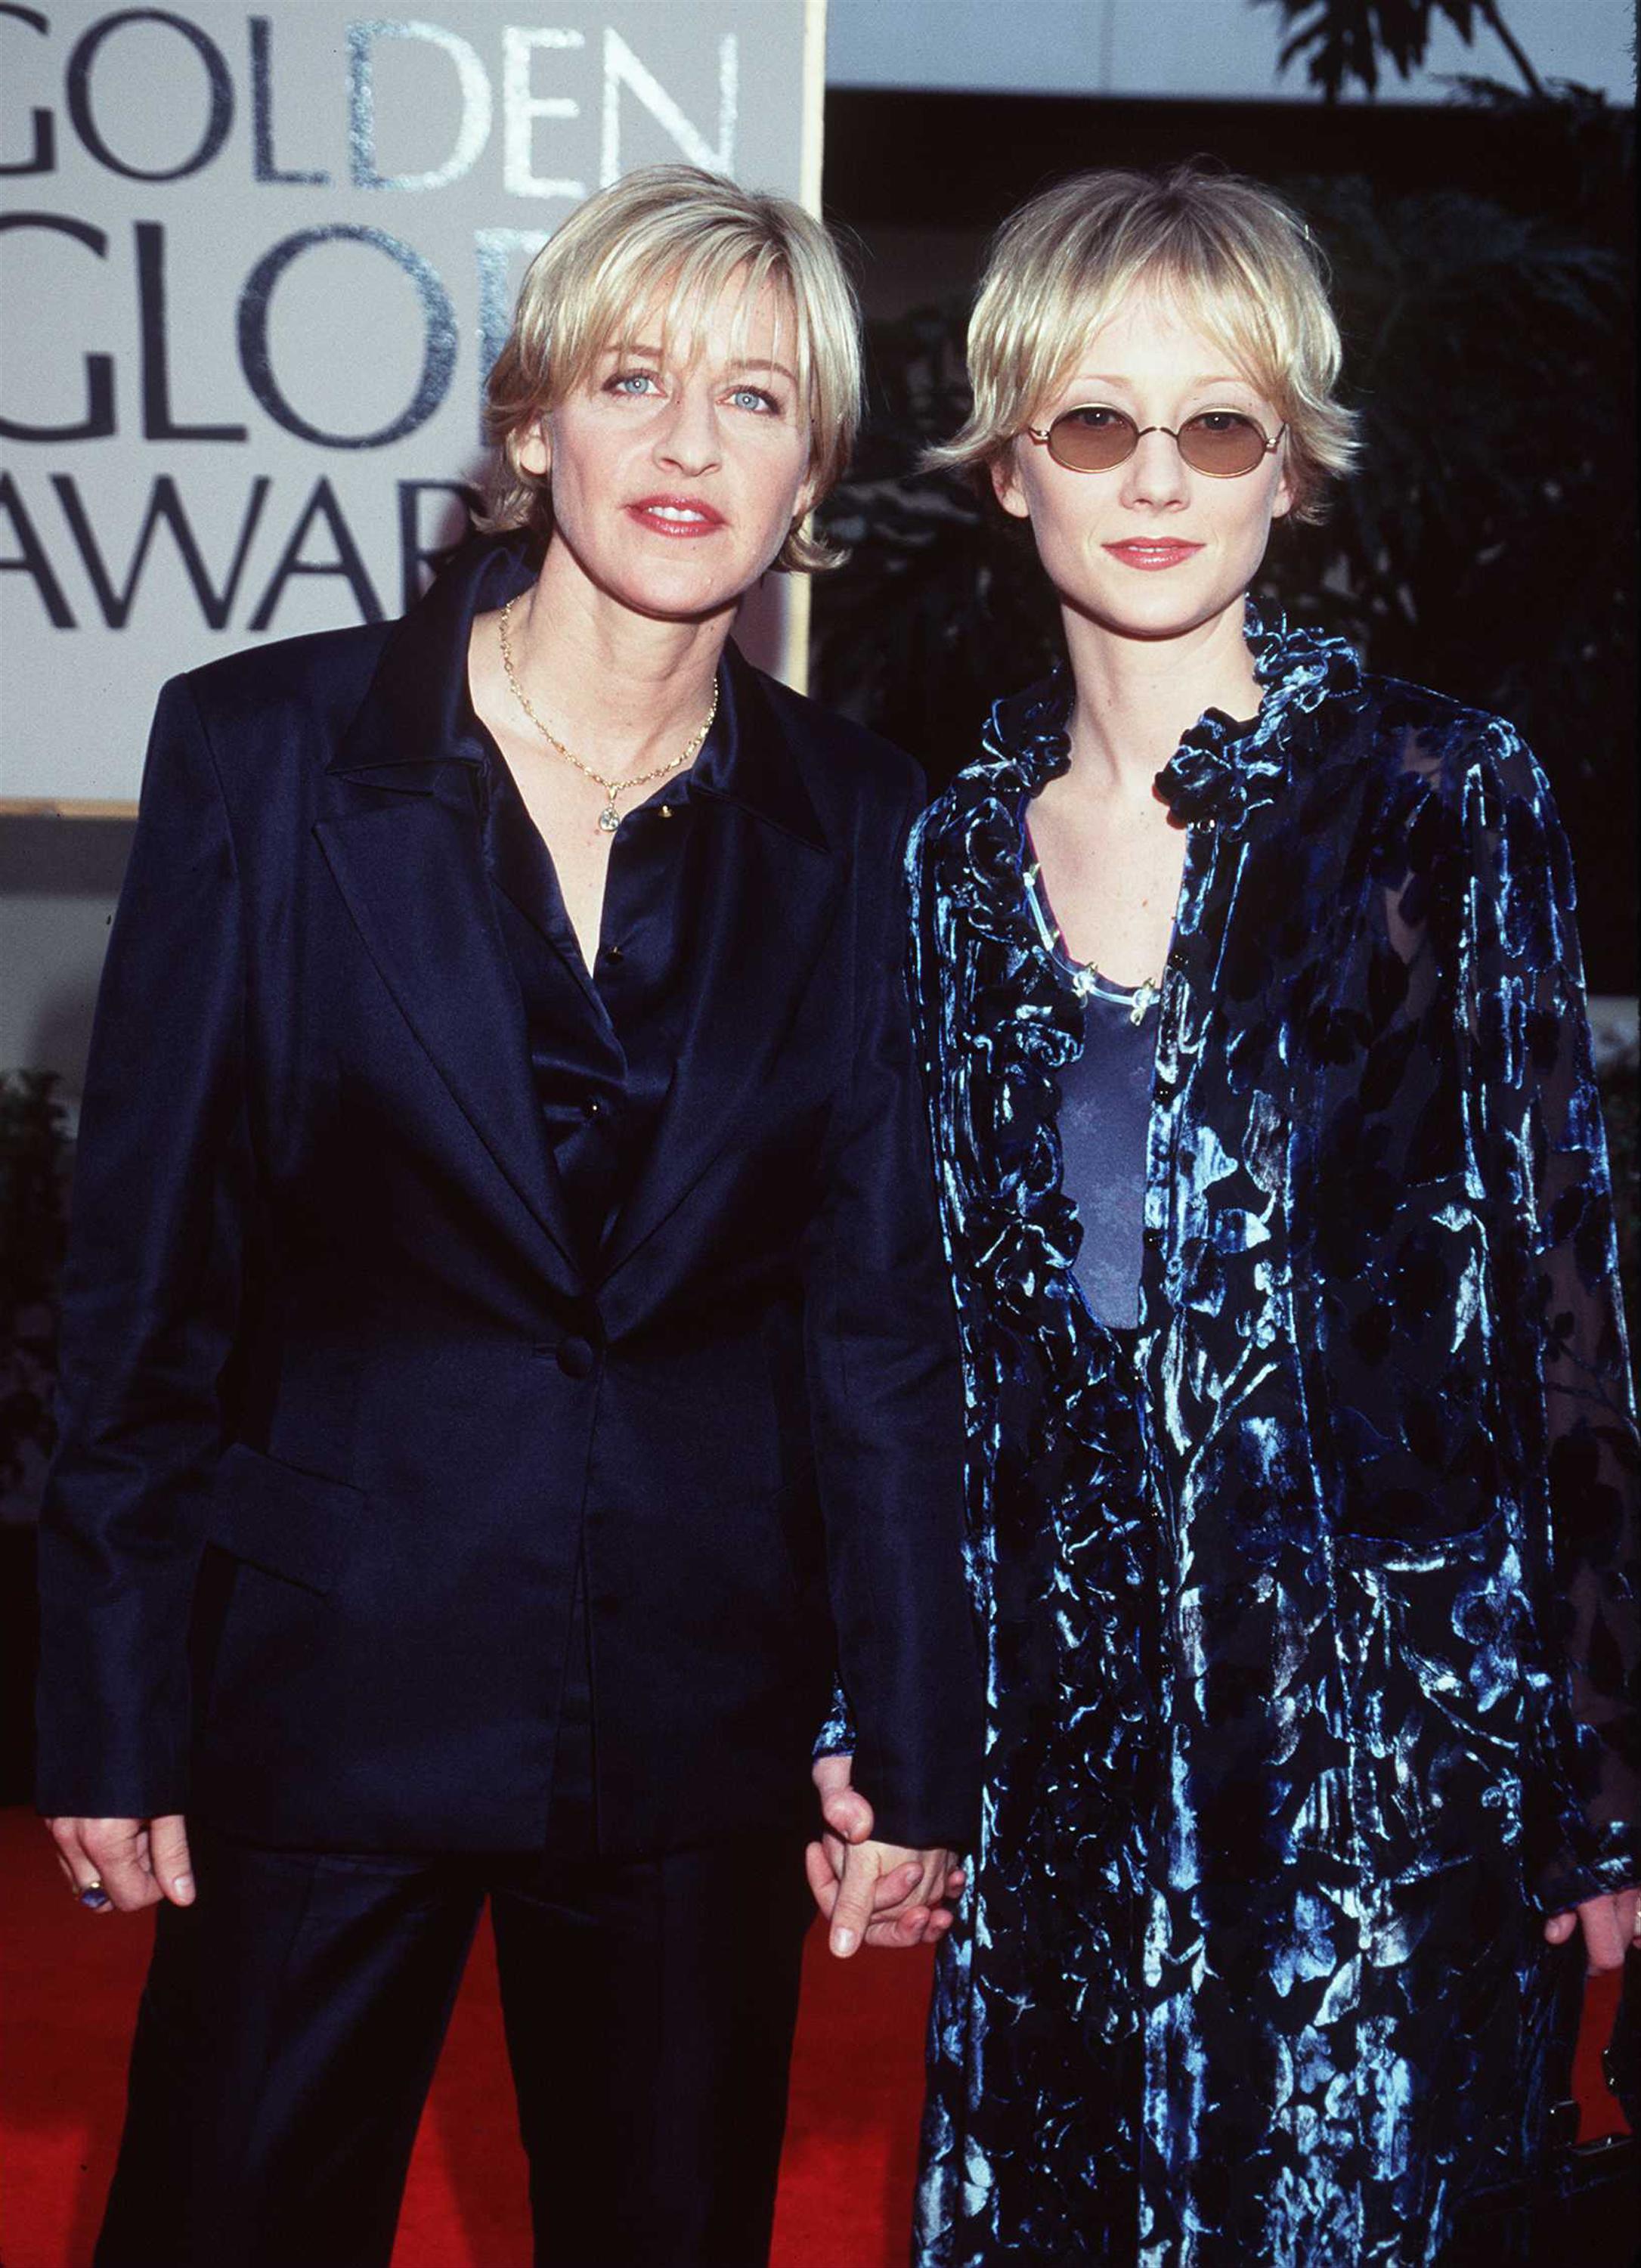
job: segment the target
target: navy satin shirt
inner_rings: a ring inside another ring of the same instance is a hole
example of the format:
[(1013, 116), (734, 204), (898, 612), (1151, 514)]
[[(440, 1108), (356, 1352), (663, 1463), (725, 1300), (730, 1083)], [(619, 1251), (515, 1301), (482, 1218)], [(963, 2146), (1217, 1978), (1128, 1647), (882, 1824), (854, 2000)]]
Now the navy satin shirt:
[[(486, 760), (477, 777), (487, 870), (508, 954), (523, 1001), (534, 1086), (549, 1145), (570, 1197), (585, 1258), (596, 1253), (647, 1145), (673, 1079), (687, 1004), (687, 910), (682, 902), (683, 849), (692, 814), (692, 770), (661, 784), (645, 802), (627, 813), (612, 844), (598, 948), (591, 972), (582, 955), (549, 852), (495, 742), (482, 734)], [(710, 764), (710, 737), (695, 765)]]

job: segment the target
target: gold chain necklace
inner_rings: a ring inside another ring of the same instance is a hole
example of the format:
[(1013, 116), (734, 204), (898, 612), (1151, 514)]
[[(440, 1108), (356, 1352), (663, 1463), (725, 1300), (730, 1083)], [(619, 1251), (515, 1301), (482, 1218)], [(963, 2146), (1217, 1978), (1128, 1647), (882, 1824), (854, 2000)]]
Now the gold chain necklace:
[(712, 701), (707, 717), (680, 754), (650, 771), (619, 780), (602, 775), (570, 751), (536, 714), (516, 674), (509, 633), (510, 616), (516, 600), (509, 600), (501, 610), (498, 624), (500, 648), (504, 674), (514, 696), (528, 718), (558, 755), (603, 790), (607, 799), (596, 822), (602, 832), (614, 835), (621, 825), (615, 800), (622, 792), (662, 779), (692, 760), (703, 746), (715, 720), (718, 703), (718, 683), (715, 674)]

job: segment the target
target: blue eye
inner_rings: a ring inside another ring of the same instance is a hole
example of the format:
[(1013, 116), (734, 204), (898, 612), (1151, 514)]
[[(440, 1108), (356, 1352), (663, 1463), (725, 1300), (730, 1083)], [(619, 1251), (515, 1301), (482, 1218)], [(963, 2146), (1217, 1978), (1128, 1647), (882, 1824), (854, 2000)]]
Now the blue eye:
[(739, 406), (749, 406), (765, 412), (778, 414), (780, 406), (775, 397), (763, 389), (751, 386), (736, 387), (729, 398)]
[(626, 394), (632, 398), (643, 398), (643, 392), (651, 389), (658, 390), (654, 372), (639, 371), (616, 374), (607, 383), (607, 390), (614, 394)]

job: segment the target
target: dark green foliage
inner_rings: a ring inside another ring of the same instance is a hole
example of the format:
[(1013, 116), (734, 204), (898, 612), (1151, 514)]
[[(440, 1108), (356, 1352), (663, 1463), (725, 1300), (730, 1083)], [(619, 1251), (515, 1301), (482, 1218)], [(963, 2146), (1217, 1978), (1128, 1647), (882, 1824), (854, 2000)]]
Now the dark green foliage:
[(1509, 715), (1540, 751), (1558, 784), (1611, 770), (1612, 719), (1630, 711), (1634, 684), (1633, 446), (1624, 262), (1619, 254), (1458, 191), (1385, 200), (1361, 179), (1288, 184), (1325, 244), (1333, 265), (1352, 397), (1363, 417), (1364, 461), (1323, 527), (1276, 530), (1264, 585), (1299, 614), (1320, 608), (1382, 670), (1415, 678)]
[(66, 1142), (63, 1106), (54, 1098), (55, 1075), (26, 1071), (0, 1075), (0, 1498), (32, 1487), (54, 1440), (50, 1399), (55, 1358), (58, 1280), (65, 1241)]
[(968, 408), (962, 350), (968, 304), (953, 302), (869, 328), (873, 407), (849, 479), (828, 502), (823, 516), (828, 534), (855, 548), (849, 569), (816, 585), (813, 653), (820, 696), (917, 754), (934, 779), (944, 781), (973, 753), (989, 701), (1045, 670), (1060, 648), (1057, 611), (1027, 533), (965, 482), (916, 474), (919, 452), (955, 431)]
[(1433, 23), (1445, 19), (1468, 44), (1485, 29), (1500, 40), (1532, 93), (1542, 94), (1543, 86), (1501, 13), (1497, 0), (1255, 0), (1255, 6), (1278, 6), (1290, 33), (1279, 51), (1281, 69), (1303, 55), (1308, 77), (1329, 100), (1336, 99), (1346, 85), (1353, 81), (1372, 96), (1379, 90), (1381, 63), (1388, 63), (1404, 80), (1424, 63)]

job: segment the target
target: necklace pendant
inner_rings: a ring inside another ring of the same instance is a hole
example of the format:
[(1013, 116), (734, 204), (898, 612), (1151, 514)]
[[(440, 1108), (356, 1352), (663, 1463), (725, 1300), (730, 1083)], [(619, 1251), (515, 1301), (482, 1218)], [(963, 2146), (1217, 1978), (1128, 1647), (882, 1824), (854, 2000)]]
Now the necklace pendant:
[(597, 823), (600, 830), (612, 836), (619, 829), (620, 816), (612, 800), (600, 814)]

